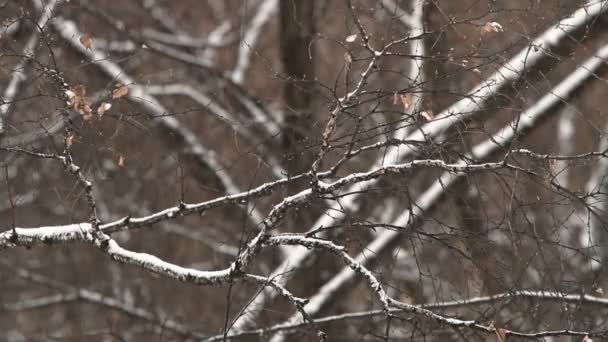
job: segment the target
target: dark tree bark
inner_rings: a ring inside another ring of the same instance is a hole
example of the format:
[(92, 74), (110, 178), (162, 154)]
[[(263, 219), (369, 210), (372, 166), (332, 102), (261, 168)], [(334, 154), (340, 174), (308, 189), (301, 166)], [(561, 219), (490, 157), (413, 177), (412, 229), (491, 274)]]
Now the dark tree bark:
[[(314, 0), (280, 0), (281, 60), (287, 79), (284, 89), (285, 125), (282, 142), (285, 153), (285, 166), (289, 175), (295, 175), (306, 171), (310, 167), (314, 150), (305, 148), (308, 144), (308, 139), (314, 135), (310, 133), (311, 129), (311, 103), (313, 96), (314, 65), (312, 40), (314, 32)], [(291, 216), (287, 222), (289, 231), (295, 231), (297, 227), (306, 227), (315, 219), (311, 216), (303, 217)], [(291, 184), (287, 190), (292, 193), (302, 186), (298, 184)]]
[(280, 2), (281, 50), (281, 57), (284, 71), (288, 78), (284, 88), (284, 102), (286, 110), (286, 124), (283, 137), (283, 146), (288, 155), (287, 168), (290, 174), (302, 172), (310, 163), (310, 157), (306, 153), (302, 153), (301, 144), (309, 135), (311, 125), (310, 120), (310, 112), (312, 96), (314, 75), (313, 50), (312, 41), (315, 29), (314, 20), (314, 0), (286, 0)]

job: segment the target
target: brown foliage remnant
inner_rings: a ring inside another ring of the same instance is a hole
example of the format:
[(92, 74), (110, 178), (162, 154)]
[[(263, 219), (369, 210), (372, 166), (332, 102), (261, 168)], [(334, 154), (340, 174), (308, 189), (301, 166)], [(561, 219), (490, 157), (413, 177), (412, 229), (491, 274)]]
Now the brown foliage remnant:
[(80, 42), (85, 48), (90, 49), (92, 48), (92, 34), (87, 32), (87, 33), (84, 34), (79, 38)]
[(489, 33), (497, 33), (504, 32), (504, 30), (501, 24), (497, 22), (488, 22), (482, 26), (482, 33), (486, 34)]
[(112, 92), (112, 98), (115, 99), (120, 98), (127, 95), (129, 91), (128, 87), (125, 85), (119, 83), (115, 85), (115, 89)]
[(432, 110), (428, 109), (425, 110), (420, 113), (421, 117), (422, 116), (428, 121), (430, 121), (434, 118), (434, 114)]
[(111, 104), (109, 103), (104, 102), (98, 107), (97, 112), (97, 113), (99, 116), (101, 118), (105, 112), (111, 108)]
[(76, 111), (82, 116), (83, 120), (88, 121), (92, 120), (93, 114), (91, 107), (91, 101), (86, 95), (86, 89), (84, 85), (76, 85), (78, 86), (70, 87), (67, 93), (72, 105), (72, 108)]
[(406, 95), (402, 95), (399, 97), (403, 105), (404, 109), (404, 111), (407, 111), (411, 105), (412, 101), (412, 95), (410, 94), (404, 94)]

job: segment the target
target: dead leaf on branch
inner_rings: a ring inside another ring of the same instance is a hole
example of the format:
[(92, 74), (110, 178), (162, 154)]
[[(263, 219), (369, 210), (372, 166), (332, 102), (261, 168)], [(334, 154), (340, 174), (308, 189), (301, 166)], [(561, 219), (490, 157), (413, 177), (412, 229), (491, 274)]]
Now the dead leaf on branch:
[(482, 28), (482, 33), (486, 34), (487, 33), (497, 33), (504, 32), (504, 30), (501, 24), (497, 22), (487, 22)]
[(411, 105), (412, 101), (412, 97), (413, 98), (411, 94), (406, 94), (404, 95), (400, 95), (400, 97), (399, 97), (403, 105), (404, 109), (404, 111), (407, 111)]
[(434, 118), (434, 114), (432, 110), (428, 109), (423, 111), (419, 114), (422, 116), (428, 121), (430, 121)]
[(500, 342), (506, 342), (507, 340), (507, 334), (506, 336), (507, 330), (505, 329), (499, 328), (494, 330)]
[(352, 59), (352, 58), (351, 54), (347, 51), (346, 53), (345, 51), (344, 57), (346, 65), (346, 69), (349, 70), (351, 69)]
[(82, 107), (80, 113), (82, 116), (84, 121), (91, 121), (93, 118), (93, 113), (89, 105)]
[(90, 33), (85, 33), (79, 39), (81, 44), (87, 49), (91, 49), (92, 47), (92, 34)]
[(116, 84), (115, 88), (112, 92), (112, 99), (115, 99), (120, 98), (128, 94), (129, 90), (127, 86), (120, 83), (119, 83), (117, 84)]
[(98, 107), (97, 112), (97, 113), (99, 116), (101, 118), (105, 112), (111, 108), (111, 104), (109, 103), (104, 102)]
[(79, 97), (82, 98), (86, 96), (86, 89), (84, 85), (76, 85), (78, 86), (70, 87), (70, 89), (75, 97)]
[(482, 75), (481, 71), (477, 68), (475, 68), (471, 70), (475, 77), (475, 80), (478, 85), (482, 80)]
[(66, 147), (68, 148), (72, 146), (74, 141), (74, 135), (72, 134), (73, 135), (69, 135), (66, 139)]
[(70, 99), (73, 109), (81, 115), (85, 121), (91, 121), (93, 117), (93, 112), (91, 108), (92, 101), (86, 96), (86, 89), (84, 85), (76, 85), (78, 86), (71, 87), (69, 92), (67, 93)]
[(507, 340), (507, 330), (502, 328), (495, 328), (494, 321), (490, 322), (490, 326), (494, 331), (497, 337), (499, 342), (506, 342)]
[(336, 120), (335, 116), (331, 115), (329, 119), (324, 132), (323, 135), (323, 144), (324, 146), (328, 146), (328, 144), (329, 140), (336, 130)]

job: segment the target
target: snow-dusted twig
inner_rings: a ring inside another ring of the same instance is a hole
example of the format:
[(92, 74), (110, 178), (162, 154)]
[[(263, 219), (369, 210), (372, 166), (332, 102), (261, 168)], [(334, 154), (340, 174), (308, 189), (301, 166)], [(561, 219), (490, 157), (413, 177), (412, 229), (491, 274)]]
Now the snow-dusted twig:
[[(300, 246), (308, 248), (324, 249), (340, 257), (344, 262), (352, 271), (365, 278), (374, 292), (377, 294), (383, 306), (384, 310), (388, 313), (390, 309), (387, 294), (378, 280), (372, 273), (372, 272), (358, 262), (345, 252), (345, 248), (341, 246), (336, 245), (330, 241), (315, 238), (290, 235), (286, 235), (284, 236), (274, 236), (267, 239), (264, 243), (270, 245), (276, 245), (280, 246), (285, 245)], [(308, 312), (305, 305), (304, 307), (304, 311)]]
[(587, 294), (570, 294), (554, 291), (517, 290), (488, 296), (474, 297), (472, 298), (427, 304), (420, 305), (423, 307), (428, 309), (437, 308), (457, 308), (466, 306), (486, 304), (495, 302), (522, 298), (541, 301), (555, 301), (564, 303), (585, 304), (594, 304), (604, 306), (608, 306), (608, 299)]
[[(358, 207), (357, 199), (361, 193), (375, 185), (377, 181), (373, 179), (356, 185), (357, 186), (344, 191), (352, 195), (341, 198), (340, 202), (335, 201), (319, 218), (311, 228), (330, 226), (344, 218), (348, 211), (356, 211)], [(409, 28), (411, 37), (420, 37), (409, 44), (411, 55), (426, 56), (425, 43), (423, 39), (424, 27), (423, 19), (424, 1), (416, 0), (414, 10), (415, 24)], [(300, 249), (296, 250), (273, 271), (273, 275), (278, 277), (279, 281), (286, 282), (293, 273), (288, 271), (294, 267), (298, 267), (309, 255), (311, 251)], [(327, 138), (324, 137), (324, 144), (328, 144), (328, 140), (333, 132), (336, 118), (343, 104), (348, 102), (361, 88), (368, 74), (363, 73), (357, 86), (350, 92), (338, 100), (338, 104), (331, 113), (329, 121), (326, 126)], [(421, 60), (413, 59), (409, 66), (408, 78), (412, 83), (409, 88), (418, 89), (425, 81), (424, 66)], [(401, 159), (400, 146), (393, 146), (388, 148), (387, 153), (378, 158), (369, 169), (373, 169), (385, 164), (397, 163)], [(256, 297), (250, 305), (254, 308), (264, 307), (266, 302), (272, 299), (273, 293), (266, 291)], [(255, 314), (260, 311), (255, 309), (243, 316), (234, 325), (235, 330), (243, 329), (248, 323), (255, 319)], [(409, 114), (419, 111), (422, 105), (422, 92), (413, 91), (412, 104), (407, 110)], [(403, 140), (408, 134), (408, 129), (404, 127), (397, 130), (393, 135), (392, 139)], [(322, 149), (316, 159), (317, 168), (324, 153)], [(368, 70), (377, 61), (373, 59), (368, 65)], [(364, 29), (360, 25), (360, 30), (364, 33)], [(377, 53), (372, 52), (375, 59)], [(323, 149), (328, 149), (327, 145)]]
[(565, 161), (579, 160), (583, 159), (594, 158), (603, 158), (608, 157), (608, 149), (601, 151), (594, 152), (594, 151), (576, 155), (562, 155), (542, 154), (536, 153), (527, 149), (518, 149), (514, 150), (510, 150), (510, 154), (520, 154), (529, 156), (538, 159), (548, 160)]
[[(557, 104), (563, 101), (575, 90), (594, 75), (595, 71), (608, 59), (608, 45), (598, 50), (595, 55), (584, 63), (532, 106), (523, 112), (520, 117), (483, 142), (475, 146), (471, 152), (459, 162), (465, 164), (464, 160), (483, 160), (499, 149), (507, 147), (509, 142), (528, 131)], [(364, 249), (354, 260), (362, 265), (366, 265), (373, 261), (379, 254), (395, 240), (412, 229), (424, 217), (425, 211), (429, 210), (454, 183), (465, 174), (459, 173), (444, 173), (428, 190), (414, 200), (414, 204), (391, 224), (394, 226), (404, 227), (400, 230), (386, 230), (368, 245)], [(305, 309), (310, 315), (315, 315), (327, 301), (334, 297), (339, 289), (352, 281), (355, 275), (349, 268), (343, 268), (340, 272), (322, 287), (310, 300)], [(298, 317), (292, 317), (291, 323), (298, 321)]]
[[(401, 135), (407, 130), (399, 130), (394, 138), (419, 142), (423, 142), (438, 136), (454, 124), (476, 113), (481, 109), (485, 101), (491, 98), (499, 89), (520, 77), (528, 69), (534, 66), (545, 55), (547, 51), (556, 46), (572, 32), (603, 13), (608, 9), (608, 0), (590, 0), (570, 16), (562, 20), (548, 29), (524, 48), (489, 77), (483, 81), (463, 98), (443, 111), (433, 120), (406, 137)], [(361, 183), (346, 197), (342, 197), (340, 203), (336, 203), (319, 218), (313, 227), (330, 226), (346, 217), (348, 211), (356, 211), (358, 207), (356, 200), (367, 189), (374, 185), (374, 180), (365, 183)], [(280, 281), (285, 282), (295, 272), (289, 272), (303, 264), (305, 259), (312, 255), (310, 251), (301, 249), (296, 251), (278, 267), (273, 271), (273, 275), (278, 276)], [(415, 154), (417, 150), (413, 145), (388, 150), (377, 162), (392, 163)], [(252, 303), (252, 307), (264, 307), (265, 303), (271, 299), (273, 294), (269, 292), (262, 292)], [(241, 329), (254, 318), (258, 310), (250, 310), (250, 315), (246, 315), (234, 326)], [(423, 32), (421, 23), (418, 33)], [(548, 97), (545, 102), (555, 100)], [(412, 37), (420, 36), (412, 32)], [(418, 6), (422, 5), (424, 1), (419, 1)]]
[(25, 69), (28, 63), (34, 56), (35, 50), (41, 33), (40, 31), (45, 27), (52, 16), (54, 9), (58, 2), (58, 0), (49, 0), (46, 5), (42, 8), (40, 16), (35, 26), (31, 35), (27, 41), (22, 52), (21, 60), (13, 69), (11, 77), (1, 99), (0, 108), (0, 135), (5, 131), (5, 122), (9, 113), (9, 110), (19, 91), (19, 85), (27, 79)]
[(237, 84), (242, 84), (244, 80), (246, 71), (249, 66), (253, 50), (264, 26), (278, 10), (278, 0), (264, 0), (259, 6), (257, 11), (243, 37), (239, 49), (237, 63), (231, 75), (232, 81)]
[[(492, 296), (476, 297), (467, 299), (444, 302), (414, 305), (421, 309), (447, 309), (481, 305), (518, 299), (524, 299), (535, 300), (539, 302), (550, 301), (556, 301), (562, 303), (597, 305), (604, 307), (608, 307), (608, 299), (597, 297), (585, 294), (569, 294), (558, 292), (546, 291), (521, 290), (497, 294)], [(282, 332), (285, 333), (293, 332), (299, 329), (304, 328), (310, 323), (304, 322), (297, 323), (282, 323), (268, 327), (231, 333), (225, 337), (232, 338), (251, 336), (266, 336), (272, 333)], [(372, 310), (366, 311), (340, 314), (322, 317), (313, 319), (316, 325), (322, 325), (347, 320), (354, 320), (386, 315), (385, 310)], [(223, 334), (205, 338), (201, 341), (208, 342), (221, 341), (225, 336)], [(390, 308), (389, 313), (394, 314), (403, 313), (406, 309), (396, 308)]]
[[(393, 165), (389, 165), (364, 173), (356, 173), (348, 175), (330, 183), (319, 182), (321, 193), (329, 194), (347, 185), (364, 182), (371, 179), (375, 179), (390, 174), (399, 174), (411, 169), (423, 167), (433, 167), (449, 171), (453, 173), (495, 170), (504, 168), (511, 169), (519, 169), (503, 162), (478, 164), (448, 164), (440, 160), (416, 160), (408, 163)], [(82, 223), (78, 224), (59, 226), (31, 228), (15, 228), (16, 235), (11, 230), (0, 233), (0, 250), (17, 247), (30, 247), (43, 243), (48, 244), (87, 240), (86, 231), (90, 230), (91, 224)], [(99, 226), (101, 233), (108, 234), (126, 228), (132, 229), (152, 224), (163, 220), (170, 219), (190, 213), (197, 213), (223, 204), (227, 201), (238, 203), (238, 196), (248, 199), (245, 193), (192, 205), (185, 204), (160, 211), (145, 217), (137, 218), (126, 217), (120, 220)], [(287, 197), (272, 209), (261, 225), (267, 229), (272, 229), (284, 216), (289, 209), (304, 203), (317, 195), (309, 188), (295, 195)], [(69, 171), (80, 173), (80, 168), (68, 166)], [(262, 189), (255, 191), (259, 194), (265, 194), (263, 186)], [(58, 156), (51, 157), (64, 161), (64, 157)], [(271, 185), (277, 185), (274, 181)]]
[[(102, 232), (109, 234), (128, 229), (139, 229), (160, 222), (174, 219), (178, 217), (201, 213), (221, 206), (243, 204), (254, 199), (270, 195), (276, 190), (292, 182), (310, 178), (310, 174), (304, 174), (287, 178), (263, 184), (248, 191), (233, 195), (222, 196), (208, 201), (191, 204), (184, 203), (141, 217), (134, 217), (128, 216), (115, 221), (100, 225)], [(35, 229), (25, 228), (17, 228), (19, 240), (12, 241), (9, 232), (0, 233), (0, 250), (18, 246), (31, 247), (41, 243), (49, 244), (76, 241), (83, 241), (82, 231), (90, 228), (83, 222), (82, 229), (80, 224), (40, 227)], [(42, 154), (16, 148), (1, 148), (7, 151), (25, 153), (36, 158), (55, 158), (55, 156)], [(322, 173), (320, 178), (331, 176), (330, 172)]]

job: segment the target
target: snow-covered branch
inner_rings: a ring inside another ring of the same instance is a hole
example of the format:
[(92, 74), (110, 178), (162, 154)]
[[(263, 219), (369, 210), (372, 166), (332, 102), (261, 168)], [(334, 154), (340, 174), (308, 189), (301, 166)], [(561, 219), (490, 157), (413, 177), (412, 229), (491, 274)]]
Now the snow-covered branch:
[[(520, 136), (534, 127), (553, 107), (566, 99), (576, 89), (592, 76), (595, 72), (608, 58), (608, 46), (604, 46), (592, 57), (571, 74), (531, 107), (525, 111), (514, 121), (483, 142), (475, 146), (465, 158), (461, 159), (460, 163), (464, 164), (466, 160), (482, 160), (499, 150), (505, 148), (515, 137)], [(391, 224), (403, 228), (399, 230), (386, 230), (380, 234), (355, 258), (355, 262), (365, 265), (369, 264), (397, 239), (409, 233), (415, 225), (419, 224), (427, 211), (431, 209), (441, 197), (464, 173), (444, 173), (429, 189), (414, 200), (411, 210), (407, 210)], [(343, 268), (342, 271), (321, 287), (319, 291), (309, 299), (309, 303), (305, 306), (305, 310), (311, 315), (315, 315), (327, 301), (334, 297), (339, 289), (353, 281), (355, 274), (348, 268)], [(293, 316), (291, 323), (296, 322), (298, 318)]]
[[(504, 86), (517, 79), (544, 57), (547, 51), (556, 46), (568, 35), (603, 13), (608, 9), (608, 1), (596, 1), (592, 0), (577, 10), (570, 16), (548, 29), (519, 52), (495, 72), (467, 94), (464, 98), (445, 109), (432, 121), (426, 124), (411, 134), (404, 136), (407, 131), (403, 129), (397, 131), (394, 138), (423, 143), (428, 140), (438, 136), (454, 124), (477, 113), (482, 107), (484, 102), (491, 98), (494, 94)], [(373, 181), (357, 184), (356, 188), (346, 192), (352, 194), (341, 198), (340, 203), (335, 203), (313, 224), (313, 229), (319, 227), (330, 226), (345, 218), (349, 211), (356, 211), (358, 207), (357, 198), (376, 183)], [(274, 271), (273, 275), (286, 282), (293, 273), (288, 271), (298, 267), (312, 254), (307, 250), (297, 250)], [(408, 146), (390, 149), (378, 159), (376, 163), (392, 163), (415, 154), (419, 150), (412, 146)], [(265, 302), (271, 299), (272, 293), (264, 292), (255, 299), (252, 306), (263, 307)], [(551, 96), (545, 98), (536, 104), (534, 108), (544, 108), (546, 102), (553, 102), (557, 100)], [(413, 30), (412, 36), (416, 37), (423, 33), (422, 17), (417, 31)], [(239, 328), (244, 327), (246, 322), (254, 318), (253, 314), (242, 318), (242, 325), (234, 325)], [(585, 70), (580, 70), (576, 72), (588, 75)], [(422, 6), (424, 1), (420, 1), (417, 6)]]

